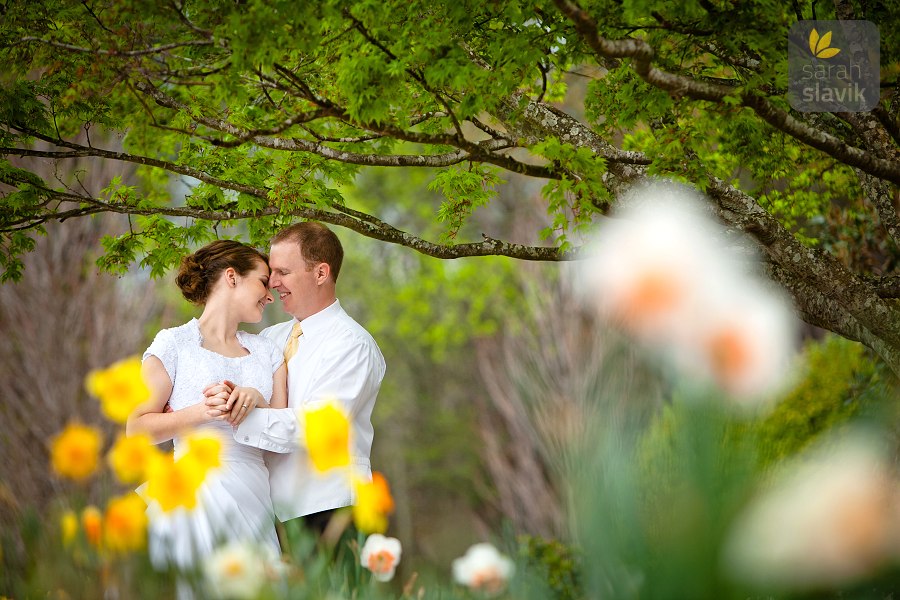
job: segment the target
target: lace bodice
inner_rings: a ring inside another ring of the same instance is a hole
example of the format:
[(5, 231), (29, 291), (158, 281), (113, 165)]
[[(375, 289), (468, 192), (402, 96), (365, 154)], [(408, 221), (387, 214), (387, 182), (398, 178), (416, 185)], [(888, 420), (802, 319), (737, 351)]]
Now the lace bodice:
[[(184, 325), (160, 331), (143, 355), (144, 360), (151, 355), (159, 358), (173, 383), (173, 387), (169, 402), (173, 410), (180, 410), (204, 400), (202, 391), (208, 384), (228, 380), (238, 385), (256, 388), (267, 401), (271, 400), (273, 385), (273, 374), (283, 362), (282, 352), (275, 343), (265, 337), (240, 331), (236, 332), (242, 346), (249, 351), (248, 355), (237, 357), (227, 357), (203, 348), (198, 321), (193, 319)], [(219, 422), (217, 426), (230, 430), (228, 423)]]

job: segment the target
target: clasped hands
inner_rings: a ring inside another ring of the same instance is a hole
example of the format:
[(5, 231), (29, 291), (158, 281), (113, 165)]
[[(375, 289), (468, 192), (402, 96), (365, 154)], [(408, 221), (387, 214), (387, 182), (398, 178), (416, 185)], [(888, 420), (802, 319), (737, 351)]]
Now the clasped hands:
[(227, 380), (220, 382), (212, 383), (206, 386), (203, 391), (208, 416), (215, 420), (222, 420), (227, 421), (236, 428), (254, 408), (268, 405), (260, 392), (254, 388), (238, 386)]

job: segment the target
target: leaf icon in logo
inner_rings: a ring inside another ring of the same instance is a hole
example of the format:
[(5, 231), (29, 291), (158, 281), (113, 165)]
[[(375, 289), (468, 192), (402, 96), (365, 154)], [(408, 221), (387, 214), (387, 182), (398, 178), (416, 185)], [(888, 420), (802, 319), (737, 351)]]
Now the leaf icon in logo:
[(812, 54), (818, 58), (831, 58), (835, 56), (840, 52), (839, 48), (829, 47), (832, 39), (832, 34), (831, 30), (820, 37), (815, 27), (811, 32), (809, 38), (809, 47)]

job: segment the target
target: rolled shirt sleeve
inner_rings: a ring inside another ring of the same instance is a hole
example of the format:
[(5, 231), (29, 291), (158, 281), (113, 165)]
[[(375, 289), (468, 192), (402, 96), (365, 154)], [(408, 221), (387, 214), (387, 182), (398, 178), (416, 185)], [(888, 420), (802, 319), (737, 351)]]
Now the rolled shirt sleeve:
[(294, 409), (286, 408), (282, 409), (260, 409), (252, 410), (234, 431), (234, 439), (239, 443), (278, 453), (287, 453), (295, 451), (302, 446), (302, 432)]

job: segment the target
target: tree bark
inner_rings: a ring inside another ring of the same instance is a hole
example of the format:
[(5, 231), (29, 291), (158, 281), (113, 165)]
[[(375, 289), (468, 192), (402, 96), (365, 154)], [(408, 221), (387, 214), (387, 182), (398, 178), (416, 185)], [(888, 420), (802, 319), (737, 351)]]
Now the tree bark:
[[(853, 274), (835, 258), (826, 252), (804, 246), (752, 197), (720, 180), (712, 179), (708, 182), (707, 194), (716, 215), (725, 225), (745, 233), (754, 241), (775, 280), (782, 285), (793, 298), (796, 310), (807, 322), (863, 343), (874, 351), (900, 376), (900, 319), (895, 300), (881, 298), (875, 286)], [(544, 104), (513, 96), (497, 117), (517, 136), (532, 144), (551, 136), (576, 145), (590, 147), (598, 156), (614, 157), (619, 151), (575, 118)], [(613, 195), (617, 195), (647, 175), (646, 160), (633, 151), (629, 156), (629, 162), (609, 161), (603, 182)], [(517, 108), (526, 101), (524, 110)]]

